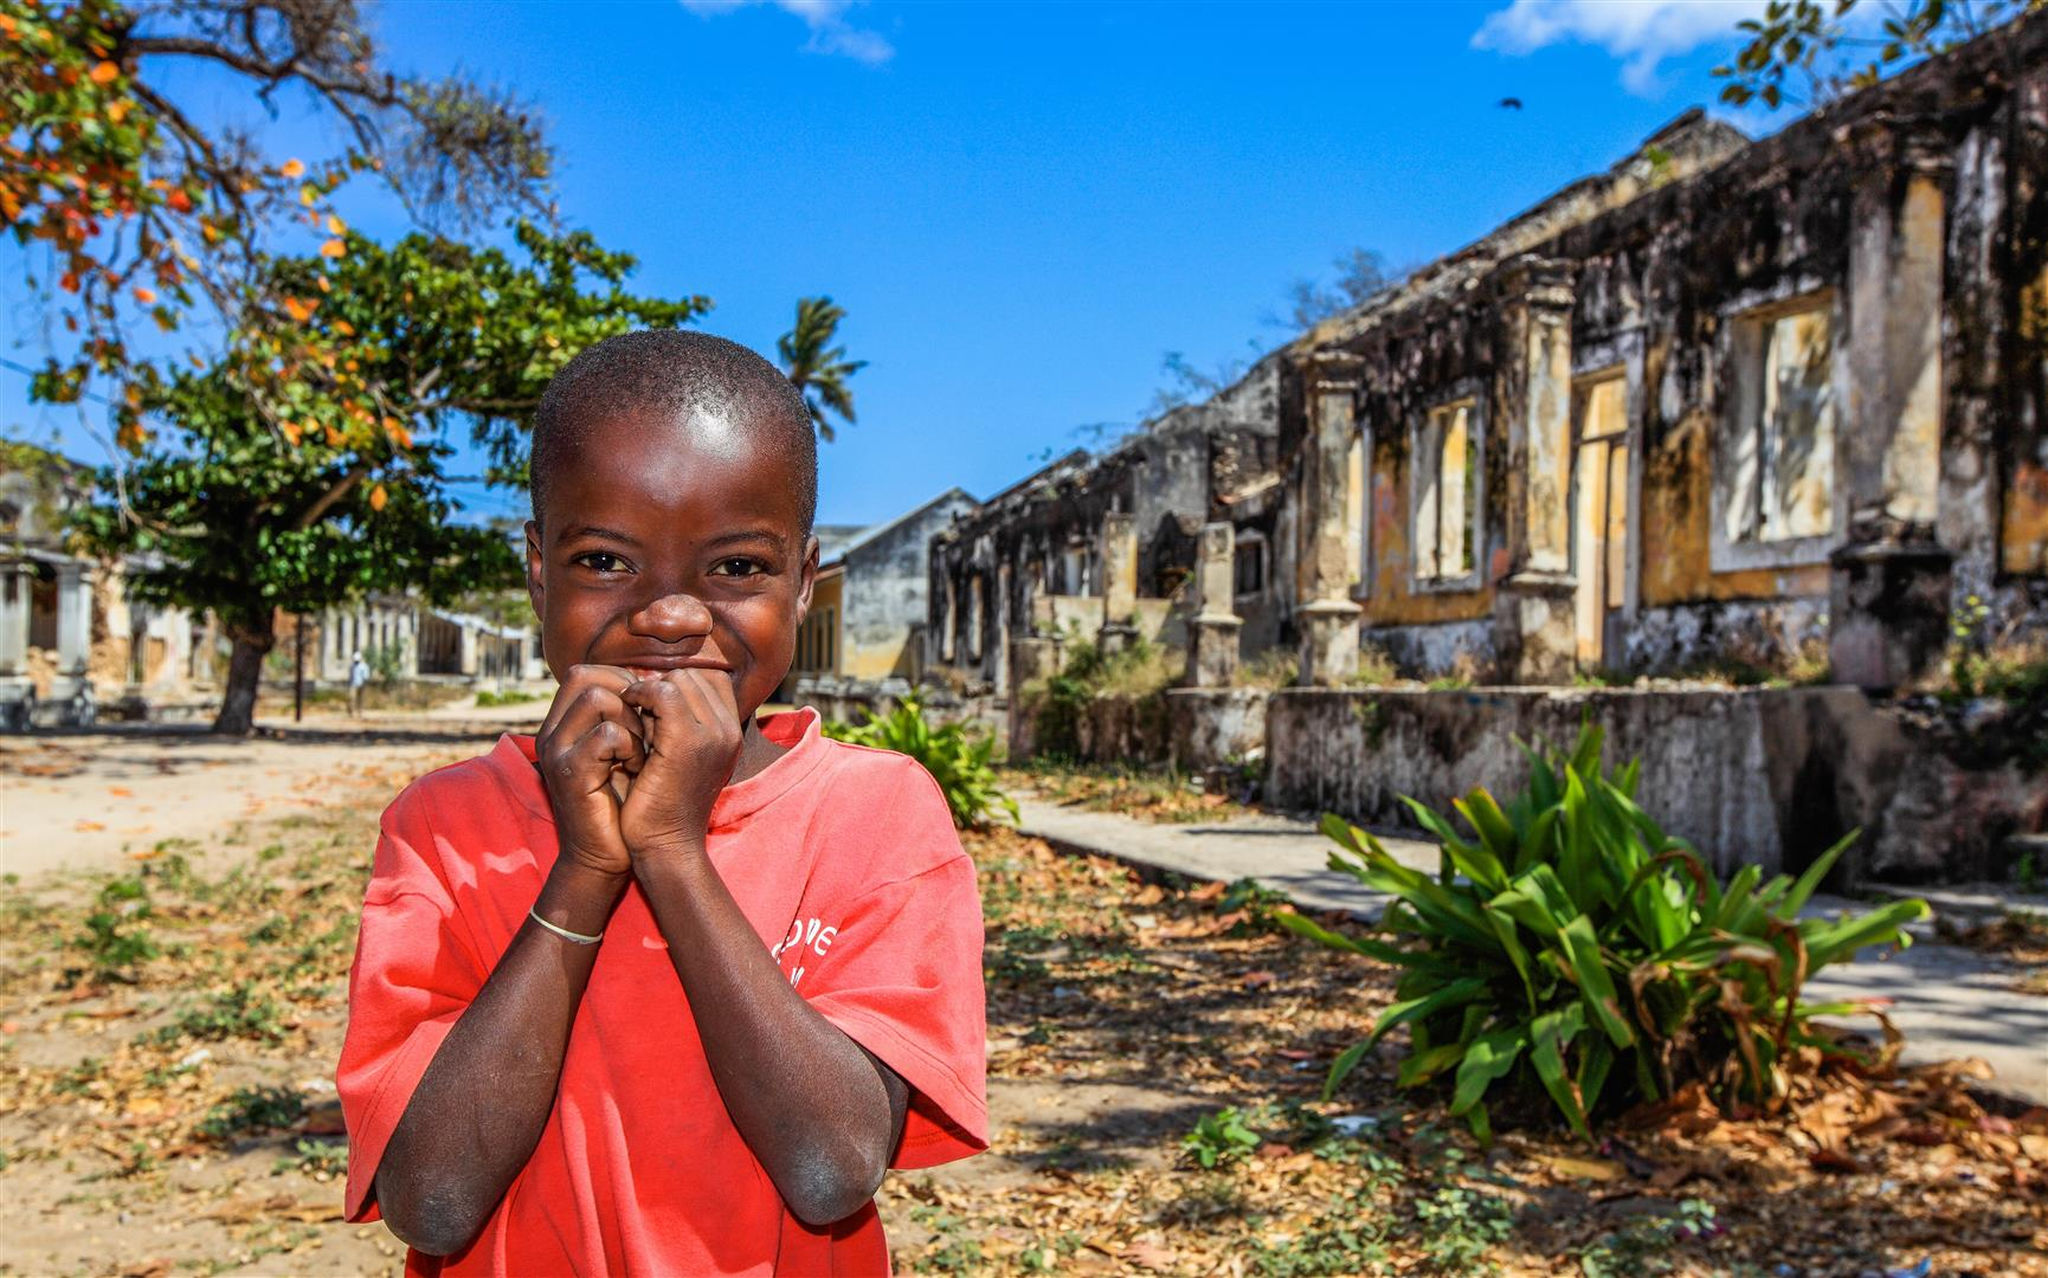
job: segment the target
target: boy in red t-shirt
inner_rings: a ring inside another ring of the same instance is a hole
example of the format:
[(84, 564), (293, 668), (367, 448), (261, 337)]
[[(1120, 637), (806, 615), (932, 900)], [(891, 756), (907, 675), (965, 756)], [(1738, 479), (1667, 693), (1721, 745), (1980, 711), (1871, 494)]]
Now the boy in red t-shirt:
[(384, 1220), (410, 1246), (409, 1273), (886, 1273), (889, 1261), (872, 1200), (886, 1167), (928, 1167), (986, 1147), (981, 925), (975, 880), (934, 781), (910, 759), (822, 739), (815, 711), (754, 718), (786, 673), (817, 570), (815, 445), (808, 410), (793, 386), (751, 351), (703, 334), (665, 330), (612, 338), (580, 354), (550, 383), (534, 425), (527, 577), (559, 691), (536, 738), (505, 736), (487, 756), (432, 773), (406, 789), (385, 814), (350, 984), (350, 1023), (337, 1076), (351, 1141), (347, 1218)]

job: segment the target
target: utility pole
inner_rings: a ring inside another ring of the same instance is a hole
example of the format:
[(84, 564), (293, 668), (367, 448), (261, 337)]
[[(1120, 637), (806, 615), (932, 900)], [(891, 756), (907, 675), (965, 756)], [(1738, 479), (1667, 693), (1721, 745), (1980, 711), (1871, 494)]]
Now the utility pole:
[(296, 614), (295, 619), (295, 669), (294, 692), (294, 723), (301, 722), (303, 718), (305, 646), (304, 641), (304, 614)]

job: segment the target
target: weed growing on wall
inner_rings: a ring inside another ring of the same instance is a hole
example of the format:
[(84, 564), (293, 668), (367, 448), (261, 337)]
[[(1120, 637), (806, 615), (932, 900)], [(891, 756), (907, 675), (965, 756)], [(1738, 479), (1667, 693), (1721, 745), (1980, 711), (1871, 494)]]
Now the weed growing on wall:
[(1040, 756), (1075, 761), (1085, 753), (1081, 727), (1088, 703), (1107, 697), (1129, 701), (1137, 718), (1150, 724), (1152, 736), (1163, 730), (1165, 715), (1164, 692), (1182, 681), (1187, 659), (1181, 650), (1160, 645), (1139, 634), (1113, 653), (1073, 631), (1063, 643), (1064, 658), (1060, 671), (1037, 686), (1026, 687), (1020, 713), (1032, 715), (1036, 751)]

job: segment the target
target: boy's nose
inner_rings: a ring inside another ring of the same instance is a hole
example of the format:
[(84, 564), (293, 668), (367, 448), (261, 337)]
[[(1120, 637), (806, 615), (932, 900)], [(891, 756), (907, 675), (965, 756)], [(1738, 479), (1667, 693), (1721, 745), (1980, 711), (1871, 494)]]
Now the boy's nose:
[(628, 627), (634, 633), (672, 643), (708, 635), (712, 628), (712, 614), (703, 601), (693, 594), (678, 592), (655, 598), (629, 616)]

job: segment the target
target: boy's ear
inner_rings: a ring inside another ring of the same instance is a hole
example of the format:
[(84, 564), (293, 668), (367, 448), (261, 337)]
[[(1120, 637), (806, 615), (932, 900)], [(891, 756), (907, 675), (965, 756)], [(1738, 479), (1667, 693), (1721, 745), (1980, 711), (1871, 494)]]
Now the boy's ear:
[(545, 616), (544, 602), (543, 561), (541, 546), (541, 532), (537, 521), (529, 519), (524, 526), (527, 581), (530, 602), (537, 618), (544, 620)]
[(816, 535), (807, 537), (801, 570), (798, 603), (798, 624), (808, 615), (819, 565), (820, 545)]

